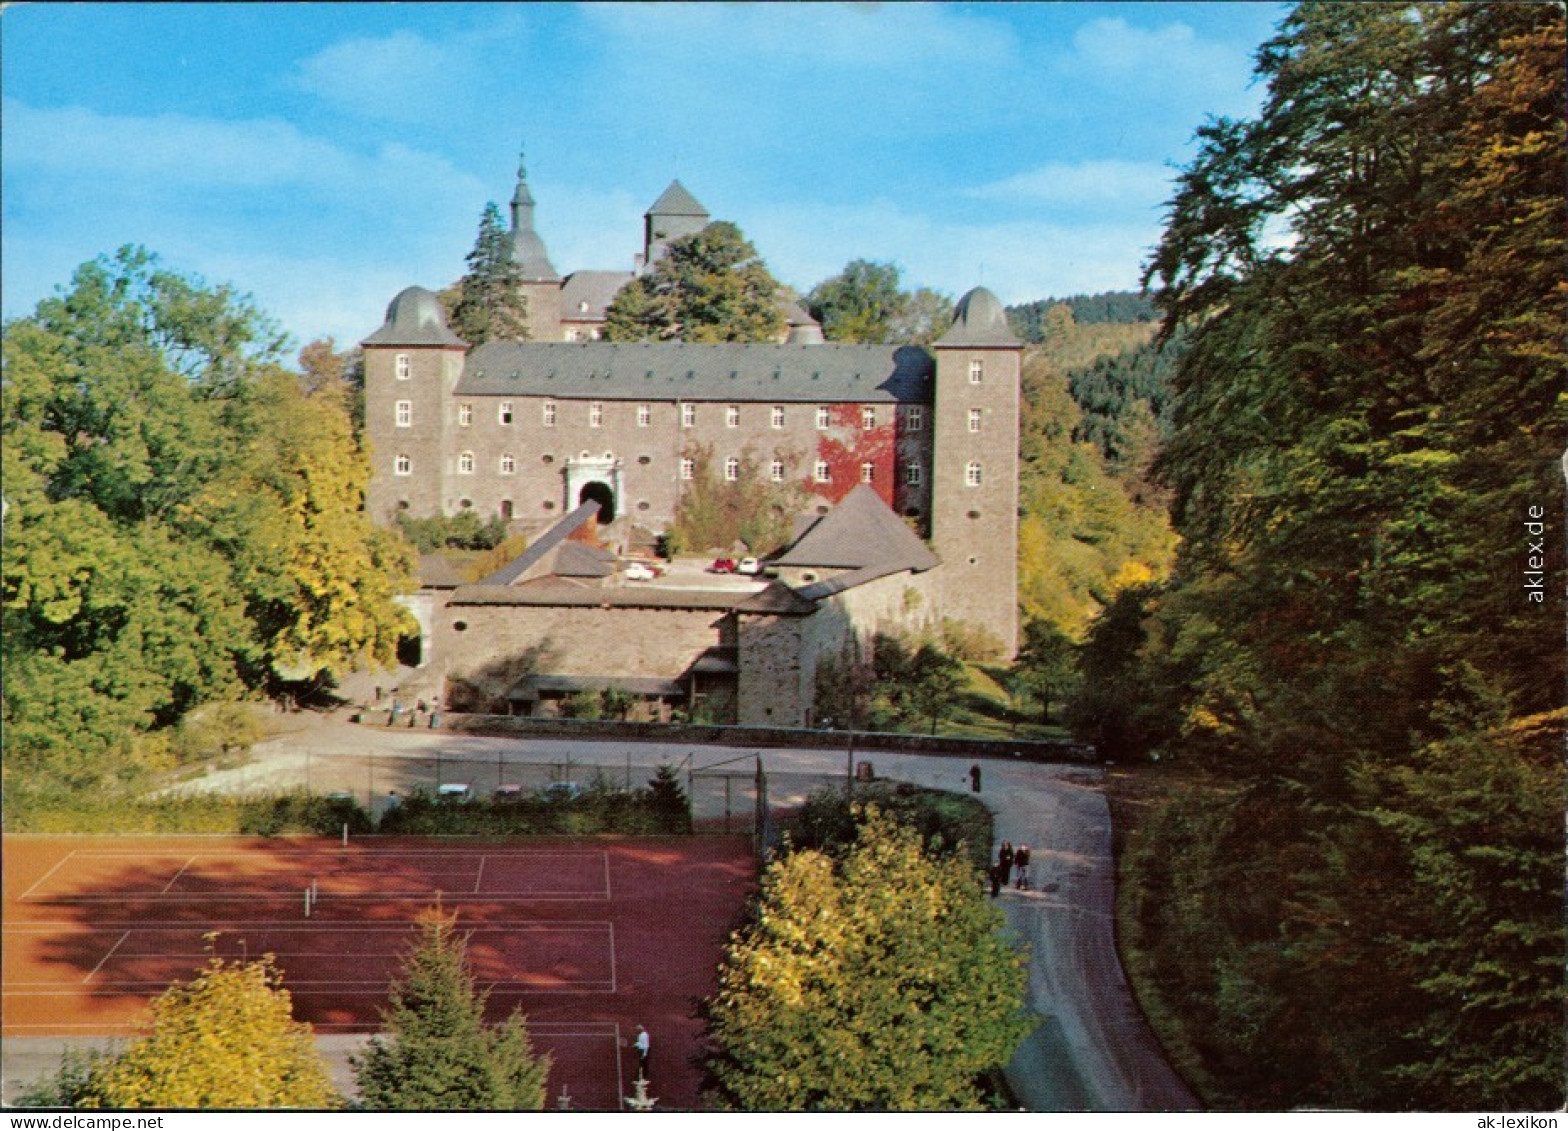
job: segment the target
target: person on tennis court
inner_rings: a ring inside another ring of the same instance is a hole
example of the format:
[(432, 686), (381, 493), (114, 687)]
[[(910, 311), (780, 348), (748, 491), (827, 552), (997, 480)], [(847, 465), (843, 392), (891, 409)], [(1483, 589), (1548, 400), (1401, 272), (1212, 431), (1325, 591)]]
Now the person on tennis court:
[(637, 1052), (638, 1058), (639, 1075), (645, 1079), (648, 1079), (648, 1066), (651, 1047), (651, 1039), (649, 1033), (640, 1023), (637, 1027), (637, 1036), (634, 1042), (634, 1046)]

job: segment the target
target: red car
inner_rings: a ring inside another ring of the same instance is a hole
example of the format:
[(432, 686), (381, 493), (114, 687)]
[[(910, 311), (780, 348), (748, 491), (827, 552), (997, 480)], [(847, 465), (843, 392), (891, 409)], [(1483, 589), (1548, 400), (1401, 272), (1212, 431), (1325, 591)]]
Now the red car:
[(720, 558), (715, 560), (709, 568), (709, 571), (722, 574), (731, 574), (736, 572), (737, 566), (736, 562), (732, 559), (728, 558)]

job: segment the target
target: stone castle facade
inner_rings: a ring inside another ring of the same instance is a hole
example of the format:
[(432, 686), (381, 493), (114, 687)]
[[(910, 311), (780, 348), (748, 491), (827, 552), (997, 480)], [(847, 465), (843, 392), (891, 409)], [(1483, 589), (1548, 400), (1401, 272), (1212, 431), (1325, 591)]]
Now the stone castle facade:
[[(513, 253), (522, 269), (533, 341), (469, 347), (451, 331), (435, 293), (413, 286), (393, 298), (382, 326), (364, 340), (366, 431), (375, 468), (366, 506), (377, 521), (470, 511), (506, 519), (516, 530), (541, 533), (594, 502), (601, 525), (629, 521), (654, 532), (670, 524), (682, 491), (705, 471), (730, 482), (746, 477), (799, 486), (809, 502), (801, 519), (836, 531), (802, 556), (795, 545), (778, 556), (776, 592), (753, 613), (773, 624), (764, 636), (791, 638), (795, 681), (802, 679), (799, 649), (815, 654), (865, 621), (854, 609), (920, 606), (927, 621), (948, 618), (982, 628), (1010, 655), (1015, 651), (1019, 397), (1022, 350), (995, 295), (975, 288), (958, 302), (953, 325), (931, 348), (827, 344), (802, 310), (793, 307), (788, 341), (764, 344), (607, 343), (598, 339), (606, 306), (636, 272), (556, 272), (534, 225), (532, 197), (521, 169), (512, 203)], [(647, 213), (640, 269), (656, 261), (669, 241), (706, 226), (708, 215), (677, 181)], [(510, 617), (513, 628), (490, 627), (514, 645), (529, 635), (516, 610), (532, 607), (513, 578), (507, 600), (455, 590), (424, 610), (431, 645), (460, 646), (436, 605), (465, 598), (488, 611), (463, 623)], [(846, 523), (886, 523), (927, 532), (926, 561), (886, 529), (884, 561), (866, 561)], [(736, 658), (744, 649), (735, 630), (711, 643), (736, 687), (777, 680), (777, 656), (762, 648), (748, 678)], [(798, 724), (810, 715), (809, 690), (797, 688), (782, 716)], [(603, 665), (626, 674), (647, 666), (629, 656)], [(813, 628), (806, 623), (824, 601), (840, 610)], [(779, 724), (779, 713), (759, 707), (741, 715)], [(608, 623), (590, 630), (603, 642), (617, 634)], [(592, 613), (601, 617), (616, 606), (600, 600)], [(911, 584), (892, 586), (889, 574), (902, 574)]]

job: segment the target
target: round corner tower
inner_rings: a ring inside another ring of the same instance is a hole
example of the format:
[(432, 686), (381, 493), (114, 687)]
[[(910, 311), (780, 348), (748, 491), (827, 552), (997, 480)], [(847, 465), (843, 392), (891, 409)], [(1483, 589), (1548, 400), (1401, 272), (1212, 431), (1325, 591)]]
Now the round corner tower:
[(1001, 302), (985, 288), (969, 291), (957, 305), (953, 327), (932, 346), (936, 357), (934, 401), (931, 546), (942, 560), (942, 616), (980, 627), (1000, 640), (1006, 657), (1015, 655), (1017, 647), (1018, 443), (1022, 344), (1009, 327)]

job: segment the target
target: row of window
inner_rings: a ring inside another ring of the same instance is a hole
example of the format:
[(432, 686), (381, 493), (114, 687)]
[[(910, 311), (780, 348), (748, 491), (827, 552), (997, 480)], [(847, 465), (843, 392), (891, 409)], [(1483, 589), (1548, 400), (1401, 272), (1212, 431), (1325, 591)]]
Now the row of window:
[[(909, 406), (904, 409), (905, 430), (911, 432), (923, 430), (923, 406)], [(395, 422), (398, 427), (412, 427), (413, 401), (400, 400), (395, 403)], [(554, 401), (541, 404), (541, 418), (543, 427), (556, 427), (559, 407)], [(514, 402), (504, 401), (497, 404), (497, 420), (500, 425), (510, 426), (514, 419)], [(815, 411), (816, 428), (824, 431), (832, 426), (832, 409), (828, 406), (818, 406)], [(589, 427), (598, 428), (604, 425), (604, 404), (594, 401), (589, 406)], [(877, 412), (875, 406), (861, 406), (861, 426), (863, 430), (873, 430), (877, 425)], [(693, 403), (681, 403), (681, 427), (695, 427), (697, 406)], [(461, 401), (458, 405), (458, 424), (464, 428), (473, 424), (473, 404)], [(652, 421), (651, 405), (639, 404), (636, 413), (637, 427), (649, 427)], [(740, 406), (728, 405), (725, 410), (726, 427), (736, 428), (740, 427)], [(785, 406), (775, 405), (770, 410), (772, 428), (781, 429), (785, 426)], [(980, 409), (970, 410), (970, 431), (979, 431)]]
[[(826, 485), (832, 482), (832, 469), (827, 460), (816, 460), (813, 469), (813, 482)], [(907, 486), (919, 486), (924, 481), (921, 464), (912, 462), (904, 464), (904, 480)], [(983, 473), (980, 461), (971, 461), (966, 465), (965, 480), (967, 486), (976, 487), (982, 485)], [(458, 455), (457, 470), (459, 474), (474, 474), (477, 467), (474, 452), (464, 451)], [(736, 457), (729, 457), (724, 464), (725, 481), (736, 482), (740, 479), (741, 461)], [(412, 458), (400, 453), (394, 460), (394, 472), (401, 477), (413, 474)], [(775, 460), (768, 465), (770, 482), (783, 483), (786, 477), (786, 466), (783, 461)], [(499, 474), (514, 475), (517, 467), (515, 456), (503, 453), (498, 462)], [(680, 460), (680, 479), (690, 481), (695, 477), (696, 465), (691, 457)], [(860, 482), (868, 484), (875, 483), (875, 465), (869, 461), (860, 464)]]
[[(395, 356), (395, 373), (398, 380), (409, 380), (412, 375), (411, 359), (410, 355), (401, 353)], [(980, 358), (970, 360), (968, 368), (968, 379), (970, 384), (979, 384), (983, 383), (984, 367), (984, 360)], [(569, 331), (567, 340), (577, 340), (576, 331)], [(592, 335), (596, 340), (599, 336), (596, 329)]]

